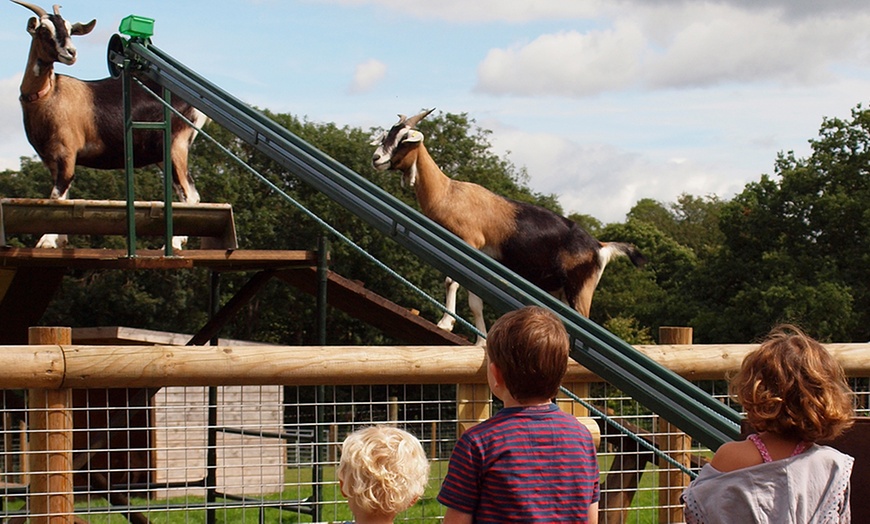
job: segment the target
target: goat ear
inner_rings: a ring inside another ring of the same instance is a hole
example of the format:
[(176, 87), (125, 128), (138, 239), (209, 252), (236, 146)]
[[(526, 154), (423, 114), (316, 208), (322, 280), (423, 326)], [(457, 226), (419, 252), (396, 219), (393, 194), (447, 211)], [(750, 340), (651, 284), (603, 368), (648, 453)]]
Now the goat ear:
[(94, 28), (96, 24), (96, 20), (94, 19), (86, 24), (76, 23), (71, 26), (71, 35), (85, 35), (91, 32)]
[(411, 129), (402, 141), (403, 143), (408, 142), (415, 143), (422, 142), (425, 136), (420, 132), (414, 129)]
[(30, 35), (35, 35), (37, 29), (39, 25), (39, 21), (36, 17), (32, 17), (28, 20), (27, 29), (28, 33), (32, 34)]

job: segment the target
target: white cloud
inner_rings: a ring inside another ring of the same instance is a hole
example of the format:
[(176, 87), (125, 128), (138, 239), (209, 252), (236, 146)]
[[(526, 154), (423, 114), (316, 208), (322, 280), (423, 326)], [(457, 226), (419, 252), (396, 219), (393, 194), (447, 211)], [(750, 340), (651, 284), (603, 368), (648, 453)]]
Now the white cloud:
[(502, 21), (517, 23), (538, 20), (558, 20), (583, 18), (596, 16), (607, 2), (602, 0), (473, 0), (440, 0), (436, 2), (429, 0), (330, 0), (332, 3), (349, 6), (371, 5), (380, 6), (391, 11), (398, 11), (425, 20), (443, 20), (462, 23)]
[(638, 77), (640, 64), (638, 59), (644, 49), (644, 39), (636, 26), (625, 26), (614, 30), (594, 31), (584, 34), (574, 31), (544, 35), (527, 44), (507, 49), (492, 49), (478, 68), (478, 83), (475, 89), (481, 92), (496, 94), (519, 94), (524, 95), (547, 94), (571, 96), (582, 96), (593, 95), (604, 91), (619, 90), (628, 86)]
[(597, 19), (617, 14), (622, 16), (643, 11), (675, 11), (690, 10), (698, 7), (759, 12), (774, 12), (779, 18), (797, 20), (816, 17), (841, 16), (850, 18), (860, 14), (870, 12), (870, 3), (865, 0), (838, 0), (830, 2), (821, 2), (817, 0), (711, 0), (704, 2), (687, 2), (683, 0), (477, 0), (442, 0), (435, 2), (428, 0), (308, 0), (309, 2), (330, 3), (346, 6), (374, 6), (425, 20), (444, 20), (449, 22), (470, 23), (502, 22), (519, 23), (546, 20), (569, 21), (583, 19)]
[(556, 195), (566, 214), (577, 213), (590, 215), (606, 223), (624, 221), (626, 213), (643, 197), (663, 202), (674, 202), (681, 193), (700, 195), (718, 194), (729, 198), (742, 189), (746, 181), (735, 177), (735, 166), (712, 161), (700, 162), (687, 158), (660, 158), (602, 143), (588, 144), (548, 133), (532, 134), (517, 130), (501, 129), (493, 135), (493, 146), (498, 149), (511, 151), (510, 158), (516, 165), (525, 165), (533, 179), (535, 191)]
[(387, 71), (387, 66), (383, 63), (375, 59), (371, 59), (356, 66), (352, 83), (349, 89), (350, 93), (362, 93), (367, 92), (374, 88), (384, 77)]
[[(818, 16), (810, 19), (794, 20), (783, 19), (778, 11), (749, 12), (724, 6), (707, 5), (701, 8), (687, 9), (672, 13), (672, 18), (682, 19), (682, 24), (671, 28), (672, 32), (659, 47), (651, 39), (644, 65), (644, 83), (653, 88), (717, 85), (723, 83), (746, 83), (774, 81), (784, 85), (801, 85), (827, 81), (832, 78), (831, 67), (838, 63), (855, 61), (855, 56), (867, 43), (860, 28), (865, 27), (870, 19), (860, 16), (848, 19), (835, 16)], [(662, 39), (660, 32), (655, 38)]]
[(613, 91), (714, 86), (719, 84), (774, 82), (788, 86), (827, 82), (834, 78), (833, 69), (842, 63), (863, 67), (870, 52), (870, 44), (863, 30), (870, 22), (870, 14), (855, 13), (848, 17), (832, 13), (818, 13), (815, 17), (784, 18), (781, 9), (745, 10), (724, 3), (666, 4), (653, 6), (645, 5), (633, 11), (614, 11), (615, 19), (607, 18), (609, 27), (580, 31), (565, 31), (541, 35), (531, 41), (491, 50), (479, 65), (477, 91), (488, 94), (547, 95), (582, 97)]
[(20, 155), (25, 154), (35, 154), (26, 139), (23, 126), (21, 109), (19, 101), (19, 87), (21, 80), (21, 74), (8, 78), (0, 79), (0, 170), (10, 169), (17, 170), (20, 166)]

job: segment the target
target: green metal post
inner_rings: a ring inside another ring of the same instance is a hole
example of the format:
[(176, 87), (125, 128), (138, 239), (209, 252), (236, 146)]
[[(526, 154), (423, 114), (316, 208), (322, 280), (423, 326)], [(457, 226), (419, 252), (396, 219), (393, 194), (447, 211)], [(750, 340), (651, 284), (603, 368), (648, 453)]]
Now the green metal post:
[[(322, 493), (323, 471), (322, 465), (326, 458), (326, 445), (328, 437), (324, 438), (326, 421), (322, 404), (326, 396), (325, 386), (317, 386), (315, 393), (315, 404), (317, 411), (317, 431), (315, 431), (315, 442), (316, 464), (312, 473), (312, 518), (313, 522), (319, 522), (321, 511), (320, 503), (323, 499)], [(318, 241), (317, 266), (318, 286), (316, 301), (317, 323), (316, 327), (318, 345), (325, 346), (327, 342), (327, 316), (328, 298), (327, 294), (328, 276), (328, 241), (325, 235), (321, 235)]]
[(125, 133), (124, 137), (125, 153), (126, 194), (127, 208), (127, 251), (128, 257), (136, 257), (135, 205), (134, 174), (133, 139), (132, 93), (132, 79), (130, 69), (131, 60), (125, 58), (121, 72), (122, 80), (122, 91), (124, 110)]
[[(218, 393), (216, 386), (208, 386), (207, 433), (207, 464), (205, 481), (207, 506), (206, 513), (206, 524), (216, 524), (216, 510), (214, 504), (217, 499), (217, 431), (218, 415), (217, 411)], [(210, 306), (209, 319), (214, 318), (220, 308), (220, 273), (216, 271), (211, 271), (210, 288)], [(219, 345), (219, 337), (216, 333), (209, 343), (214, 346)]]
[(174, 255), (172, 243), (173, 231), (172, 204), (173, 174), (173, 169), (171, 155), (171, 118), (172, 114), (170, 109), (171, 105), (171, 93), (168, 88), (163, 88), (163, 97), (165, 102), (163, 114), (164, 124), (163, 129), (164, 159), (164, 206), (165, 228), (165, 256), (170, 257)]

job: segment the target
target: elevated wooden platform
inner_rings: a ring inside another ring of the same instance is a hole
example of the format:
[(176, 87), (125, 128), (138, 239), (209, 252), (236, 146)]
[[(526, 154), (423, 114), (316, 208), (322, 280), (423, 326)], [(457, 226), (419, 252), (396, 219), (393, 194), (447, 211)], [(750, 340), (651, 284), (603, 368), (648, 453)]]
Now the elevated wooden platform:
[[(232, 208), (229, 204), (172, 204), (173, 235), (202, 238), (201, 249), (179, 250), (168, 258), (162, 250), (138, 250), (133, 257), (126, 250), (69, 248), (63, 249), (19, 248), (7, 245), (7, 236), (17, 234), (46, 234), (125, 235), (127, 231), (127, 204), (123, 201), (2, 198), (0, 202), (0, 344), (26, 344), (28, 327), (38, 325), (67, 270), (169, 270), (203, 268), (213, 271), (251, 271), (257, 273), (207, 324), (186, 343), (196, 345), (207, 343), (269, 281), (275, 277), (310, 294), (315, 294), (317, 289), (316, 269), (318, 253), (311, 251), (267, 250), (238, 250)], [(469, 343), (466, 339), (444, 331), (412, 312), (365, 288), (362, 283), (351, 281), (329, 271), (327, 295), (329, 305), (365, 322), (406, 343), (433, 345), (461, 345)], [(134, 202), (134, 211), (137, 236), (165, 236), (164, 202)]]
[(208, 250), (204, 249), (179, 251), (172, 257), (165, 257), (162, 250), (138, 250), (136, 257), (128, 257), (125, 250), (95, 249), (52, 249), (0, 247), (0, 267), (19, 268), (23, 267), (89, 269), (176, 269), (200, 267), (216, 270), (231, 270), (235, 271), (250, 270), (276, 269), (294, 267), (309, 267), (316, 264), (316, 253), (312, 251), (265, 250)]
[[(52, 249), (0, 247), (0, 344), (26, 344), (28, 327), (38, 325), (49, 303), (62, 282), (64, 274), (71, 269), (114, 270), (171, 270), (193, 268), (204, 268), (215, 271), (255, 271), (255, 275), (243, 290), (221, 309), (215, 318), (188, 342), (194, 344), (204, 344), (273, 277), (310, 294), (317, 290), (316, 273), (317, 253), (312, 251), (265, 250), (184, 250), (172, 257), (165, 257), (162, 250), (140, 250), (136, 257), (128, 257), (125, 250), (89, 249)], [(329, 270), (327, 286), (327, 304), (379, 329), (388, 335), (409, 344), (428, 345), (465, 345), (470, 342), (465, 338), (440, 329), (408, 308), (400, 306), (366, 288), (363, 283), (352, 281)]]

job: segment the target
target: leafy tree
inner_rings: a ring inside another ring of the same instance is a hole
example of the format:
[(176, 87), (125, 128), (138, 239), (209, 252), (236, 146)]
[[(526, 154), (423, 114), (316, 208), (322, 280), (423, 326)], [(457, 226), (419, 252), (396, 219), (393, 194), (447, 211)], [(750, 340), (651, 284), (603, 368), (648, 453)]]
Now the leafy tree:
[(698, 324), (714, 340), (747, 340), (764, 333), (775, 323), (785, 321), (798, 323), (819, 338), (839, 341), (866, 340), (870, 334), (870, 294), (866, 280), (866, 268), (870, 253), (870, 216), (866, 204), (870, 189), (867, 166), (870, 161), (870, 114), (859, 106), (852, 113), (852, 120), (824, 119), (819, 138), (810, 141), (812, 152), (809, 158), (799, 159), (792, 153), (778, 155), (775, 177), (763, 176), (724, 206), (721, 221), (723, 248), (698, 277), (698, 290), (707, 307), (698, 317)]
[(661, 325), (689, 325), (691, 306), (683, 300), (680, 293), (686, 278), (695, 268), (697, 259), (693, 252), (648, 222), (630, 218), (625, 224), (610, 224), (604, 228), (600, 237), (604, 241), (610, 240), (630, 242), (636, 245), (648, 260), (643, 270), (639, 270), (624, 258), (613, 259), (607, 266), (593, 300), (591, 318), (604, 326), (616, 318), (630, 319), (656, 332)]

